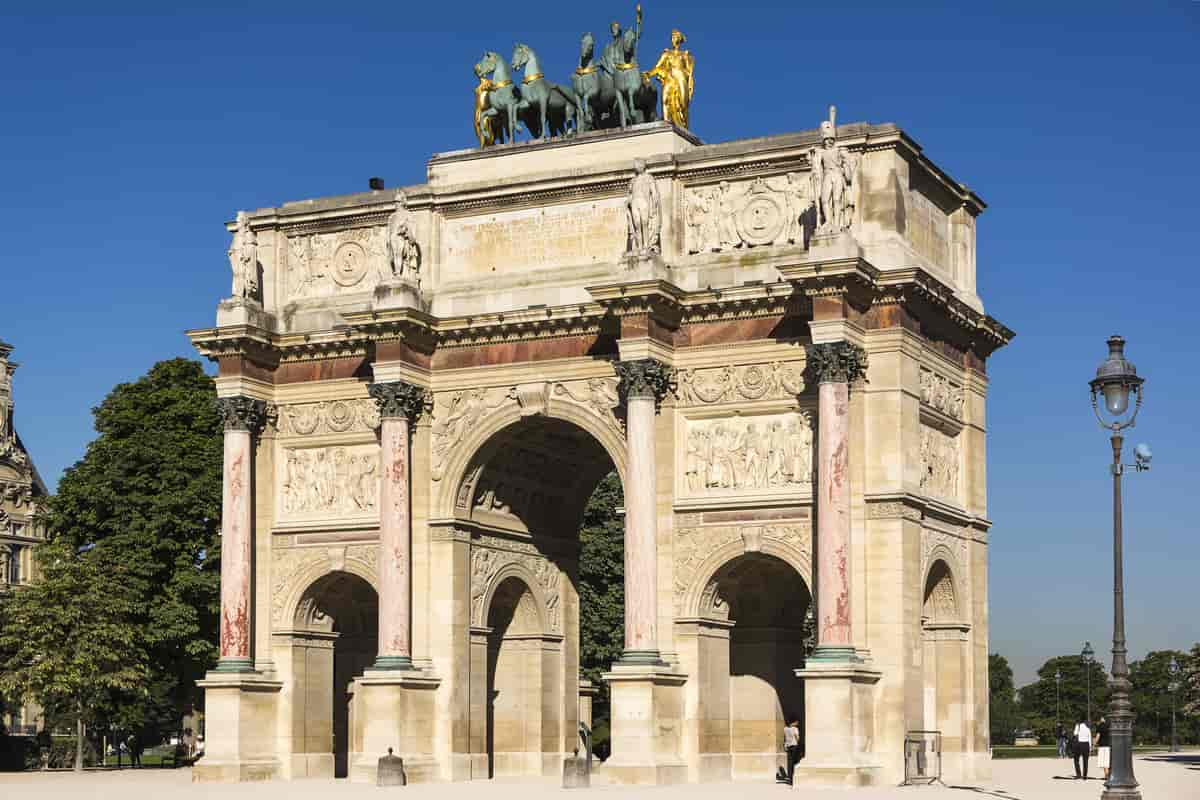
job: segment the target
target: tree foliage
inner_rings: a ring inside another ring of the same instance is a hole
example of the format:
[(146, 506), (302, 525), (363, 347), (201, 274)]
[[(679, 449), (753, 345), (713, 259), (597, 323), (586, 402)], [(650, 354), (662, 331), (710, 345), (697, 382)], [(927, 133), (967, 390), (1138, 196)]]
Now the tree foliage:
[[(1037, 681), (1021, 688), (1019, 695), (1020, 709), (1027, 719), (1027, 723), (1044, 743), (1053, 741), (1056, 724), (1070, 727), (1088, 716), (1088, 674), (1090, 670), (1091, 719), (1094, 723), (1107, 708), (1109, 698), (1108, 677), (1103, 665), (1097, 657), (1091, 661), (1089, 670), (1079, 654), (1054, 657), (1048, 660), (1039, 668)], [(1060, 692), (1055, 676), (1058, 671), (1062, 676)]]
[(1023, 726), (1023, 720), (1018, 709), (1016, 693), (1012, 669), (1005, 657), (997, 653), (991, 653), (989, 657), (989, 701), (990, 739), (993, 744), (1012, 744), (1017, 730)]
[(608, 686), (599, 678), (621, 655), (624, 645), (624, 525), (616, 510), (623, 504), (622, 486), (614, 471), (604, 478), (594, 491), (585, 508), (580, 534), (581, 551), (579, 562), (580, 635), (580, 672), (601, 690), (595, 706), (594, 720), (598, 730), (607, 718)]
[[(1135, 713), (1134, 736), (1135, 743), (1169, 743), (1171, 734), (1171, 705), (1175, 705), (1178, 736), (1181, 742), (1195, 742), (1200, 721), (1184, 712), (1186, 700), (1184, 677), (1187, 673), (1191, 657), (1186, 652), (1173, 650), (1152, 651), (1140, 660), (1132, 662), (1129, 666), (1132, 688), (1131, 699)], [(1169, 668), (1172, 658), (1176, 659), (1180, 669), (1177, 695), (1171, 692), (1172, 677)]]
[[(4, 599), (0, 609), (0, 691), (8, 697), (39, 702), (49, 716), (67, 714), (81, 722), (94, 723), (100, 708), (109, 705), (114, 694), (134, 699), (145, 697), (148, 673), (147, 654), (137, 630), (129, 624), (138, 601), (123, 556), (105, 544), (80, 550), (65, 536), (39, 546), (34, 553), (41, 571), (39, 580)], [(77, 754), (82, 755), (82, 739)]]
[(178, 719), (192, 704), (195, 682), (216, 659), (219, 604), (219, 530), (221, 499), (222, 442), (220, 423), (214, 407), (215, 386), (197, 361), (177, 359), (160, 362), (138, 381), (117, 385), (94, 412), (97, 435), (81, 460), (65, 472), (55, 496), (47, 503), (50, 534), (75, 548), (90, 547), (119, 572), (124, 601), (120, 623), (125, 636), (146, 654), (148, 673), (141, 695), (114, 699), (106, 706), (110, 721), (129, 731), (162, 726), (164, 717)]

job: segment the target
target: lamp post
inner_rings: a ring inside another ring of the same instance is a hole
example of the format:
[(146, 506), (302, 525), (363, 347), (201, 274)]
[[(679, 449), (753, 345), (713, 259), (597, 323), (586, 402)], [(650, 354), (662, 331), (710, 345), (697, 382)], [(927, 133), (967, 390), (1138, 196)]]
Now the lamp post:
[[(1134, 715), (1130, 698), (1131, 685), (1128, 674), (1123, 595), (1123, 560), (1121, 482), (1124, 466), (1121, 461), (1123, 430), (1133, 426), (1143, 399), (1143, 379), (1137, 375), (1135, 366), (1124, 357), (1125, 340), (1118, 335), (1107, 339), (1109, 354), (1097, 369), (1095, 378), (1089, 382), (1093, 410), (1102, 427), (1109, 430), (1113, 457), (1110, 469), (1113, 481), (1114, 612), (1110, 708), (1111, 770), (1102, 795), (1105, 800), (1141, 800), (1132, 764), (1132, 731)], [(1149, 448), (1139, 444), (1135, 450), (1137, 472), (1148, 469), (1151, 457)], [(1135, 394), (1136, 402), (1130, 414), (1130, 393)], [(1103, 413), (1098, 401), (1102, 397)]]
[(1085, 641), (1085, 644), (1081, 653), (1081, 659), (1085, 670), (1087, 689), (1087, 712), (1085, 718), (1090, 729), (1091, 726), (1091, 670), (1090, 666), (1094, 658), (1094, 651), (1089, 641)]
[(1056, 681), (1056, 725), (1061, 724), (1061, 694), (1062, 674), (1060, 670), (1056, 670), (1054, 677)]
[(1180, 752), (1177, 738), (1176, 719), (1176, 698), (1179, 687), (1178, 676), (1180, 671), (1180, 667), (1175, 656), (1173, 656), (1169, 666), (1170, 681), (1168, 688), (1171, 695), (1171, 734), (1170, 753)]

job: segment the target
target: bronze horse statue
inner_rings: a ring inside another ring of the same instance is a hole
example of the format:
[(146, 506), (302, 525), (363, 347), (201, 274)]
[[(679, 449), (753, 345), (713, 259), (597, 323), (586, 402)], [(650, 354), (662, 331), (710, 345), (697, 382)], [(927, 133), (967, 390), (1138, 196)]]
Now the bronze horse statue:
[(565, 87), (545, 79), (536, 53), (527, 44), (517, 43), (514, 48), (511, 63), (512, 69), (524, 69), (524, 76), (520, 88), (520, 99), (517, 110), (530, 133), (538, 138), (564, 135), (570, 131), (575, 115), (575, 98)]
[(633, 29), (626, 29), (621, 35), (621, 48), (623, 53), (624, 63), (617, 65), (613, 79), (621, 128), (630, 124), (657, 121), (658, 90), (649, 79), (643, 76), (636, 62), (637, 35)]
[(620, 45), (623, 63), (617, 64), (612, 74), (603, 64), (593, 63), (595, 42), (591, 32), (582, 36), (579, 65), (572, 76), (577, 124), (580, 131), (612, 128), (656, 120), (658, 103), (657, 90), (653, 83), (643, 77), (636, 63), (637, 36), (634, 30), (628, 29), (621, 34)]

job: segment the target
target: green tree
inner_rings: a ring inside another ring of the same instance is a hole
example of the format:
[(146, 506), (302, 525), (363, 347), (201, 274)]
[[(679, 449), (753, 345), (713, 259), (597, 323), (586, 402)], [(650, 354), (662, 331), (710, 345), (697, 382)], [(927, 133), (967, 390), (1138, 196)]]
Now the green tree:
[(1192, 648), (1185, 662), (1181, 664), (1182, 672), (1180, 693), (1181, 697), (1181, 704), (1186, 714), (1200, 716), (1200, 643), (1195, 643)]
[(1013, 674), (1012, 670), (1005, 657), (997, 653), (991, 653), (989, 657), (989, 701), (990, 739), (993, 744), (1012, 744), (1014, 740), (1014, 732), (1024, 725), (1018, 710)]
[[(1019, 706), (1029, 725), (1042, 741), (1052, 741), (1057, 723), (1069, 728), (1088, 715), (1088, 670), (1079, 654), (1050, 658), (1038, 669), (1038, 681), (1021, 688), (1019, 695)], [(1109, 694), (1106, 671), (1098, 658), (1090, 662), (1091, 720), (1096, 721), (1107, 707)], [(1061, 672), (1062, 678), (1060, 692), (1055, 677), (1056, 672)]]
[(138, 381), (117, 385), (93, 412), (97, 434), (82, 459), (64, 473), (56, 495), (49, 500), (47, 521), (52, 534), (67, 539), (77, 547), (94, 546), (120, 555), (124, 588), (131, 594), (127, 623), (148, 658), (150, 692), (112, 697), (108, 714), (117, 722), (142, 731), (146, 719), (161, 719), (165, 712), (178, 724), (195, 700), (194, 682), (216, 661), (219, 606), (219, 530), (221, 499), (222, 441), (220, 425), (214, 406), (215, 386), (197, 361), (176, 359), (160, 362)]
[[(1169, 688), (1171, 681), (1169, 667), (1172, 657), (1177, 658), (1182, 671), (1189, 657), (1184, 651), (1164, 650), (1150, 652), (1144, 658), (1130, 663), (1129, 668), (1132, 687), (1131, 699), (1135, 713), (1134, 741), (1139, 744), (1152, 743), (1168, 743), (1170, 739), (1172, 698)], [(1180, 725), (1178, 730), (1183, 731), (1185, 726)]]
[(595, 702), (593, 719), (599, 741), (607, 738), (608, 722), (608, 686), (599, 678), (620, 656), (624, 647), (624, 525), (616, 511), (623, 503), (622, 486), (614, 471), (604, 478), (594, 491), (585, 508), (580, 534), (581, 549), (579, 562), (580, 634), (580, 665), (582, 675), (598, 687), (600, 692)]
[(97, 719), (97, 710), (107, 704), (115, 692), (134, 698), (143, 693), (148, 673), (146, 653), (130, 621), (137, 603), (123, 558), (104, 545), (79, 549), (66, 537), (59, 537), (39, 546), (34, 553), (41, 571), (39, 580), (2, 600), (0, 617), (5, 623), (0, 630), (0, 693), (22, 701), (32, 700), (42, 705), (49, 717), (56, 712), (72, 715), (77, 727), (75, 771), (83, 770), (84, 726)]

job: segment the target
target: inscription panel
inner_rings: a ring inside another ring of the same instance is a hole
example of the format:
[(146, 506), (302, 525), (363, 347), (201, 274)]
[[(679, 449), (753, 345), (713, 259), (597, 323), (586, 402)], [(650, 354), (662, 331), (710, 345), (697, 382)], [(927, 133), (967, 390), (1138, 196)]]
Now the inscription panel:
[(626, 225), (623, 199), (601, 201), (496, 213), (481, 217), (447, 220), (443, 229), (441, 261), (446, 279), (451, 281), (555, 267), (588, 265), (610, 262), (619, 258), (626, 246)]

